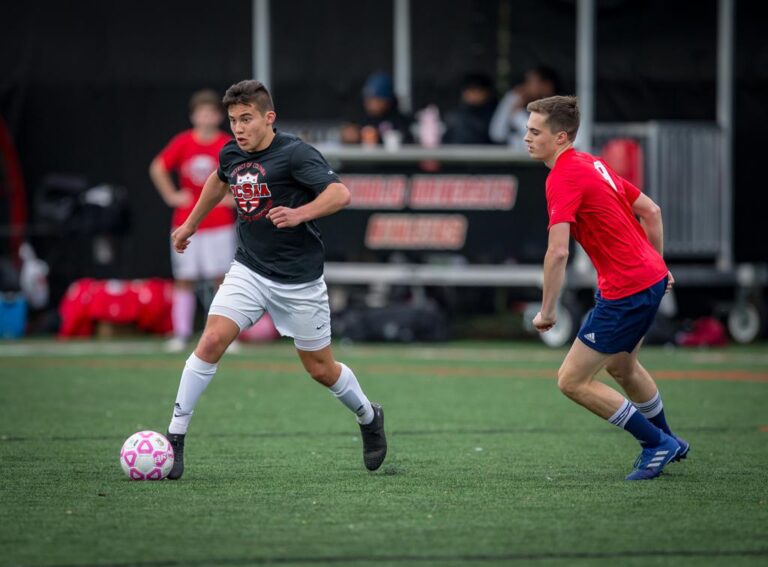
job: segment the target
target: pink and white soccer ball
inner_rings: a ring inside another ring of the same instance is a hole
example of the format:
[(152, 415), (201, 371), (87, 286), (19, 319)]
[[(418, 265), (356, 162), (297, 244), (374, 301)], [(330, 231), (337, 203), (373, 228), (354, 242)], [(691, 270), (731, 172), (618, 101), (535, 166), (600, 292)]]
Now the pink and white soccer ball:
[(120, 453), (120, 463), (125, 474), (132, 480), (162, 480), (169, 474), (174, 462), (174, 451), (166, 437), (159, 433), (152, 431), (140, 431), (129, 437), (124, 443)]

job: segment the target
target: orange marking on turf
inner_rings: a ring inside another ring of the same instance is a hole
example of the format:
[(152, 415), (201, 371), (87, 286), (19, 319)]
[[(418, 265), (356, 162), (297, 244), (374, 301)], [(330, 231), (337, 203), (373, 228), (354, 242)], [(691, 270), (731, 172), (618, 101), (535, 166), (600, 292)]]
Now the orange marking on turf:
[(762, 432), (768, 433), (768, 425), (765, 425), (761, 427), (758, 429)]
[[(517, 378), (548, 378), (555, 379), (557, 373), (556, 369), (486, 368), (471, 368), (387, 365), (389, 366), (365, 365), (365, 369), (381, 373), (425, 374), (443, 377), (459, 376)], [(768, 373), (764, 372), (742, 371), (717, 371), (699, 370), (683, 371), (661, 370), (651, 372), (652, 376), (664, 380), (719, 381), (768, 383)]]

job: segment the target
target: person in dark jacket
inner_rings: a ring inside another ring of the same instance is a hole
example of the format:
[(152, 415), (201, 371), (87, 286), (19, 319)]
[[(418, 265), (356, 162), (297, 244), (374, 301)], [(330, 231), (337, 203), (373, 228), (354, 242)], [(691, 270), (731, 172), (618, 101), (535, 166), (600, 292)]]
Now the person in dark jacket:
[(369, 76), (362, 90), (363, 114), (354, 120), (345, 122), (341, 128), (341, 142), (349, 144), (377, 145), (382, 143), (388, 132), (393, 131), (399, 132), (400, 141), (407, 142), (412, 141), (410, 130), (411, 120), (400, 111), (391, 76), (383, 72), (375, 72)]
[(443, 144), (493, 144), (489, 134), (489, 125), (496, 107), (496, 103), (491, 78), (483, 74), (468, 74), (462, 82), (461, 91), (461, 102), (459, 107), (447, 113), (445, 117), (445, 133), (442, 140)]

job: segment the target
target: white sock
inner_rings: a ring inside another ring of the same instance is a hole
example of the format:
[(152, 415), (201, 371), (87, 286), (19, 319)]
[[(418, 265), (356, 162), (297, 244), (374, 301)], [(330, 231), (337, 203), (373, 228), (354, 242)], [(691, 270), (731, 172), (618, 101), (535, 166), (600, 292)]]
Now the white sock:
[(350, 368), (340, 362), (341, 372), (335, 384), (329, 388), (332, 394), (344, 405), (356, 414), (358, 423), (363, 424), (370, 424), (374, 417), (374, 412), (370, 402), (363, 392), (356, 377)]
[(168, 431), (173, 434), (185, 434), (192, 416), (195, 407), (200, 397), (216, 373), (217, 365), (206, 362), (197, 357), (193, 352), (187, 360), (182, 374), (171, 421)]
[(607, 419), (609, 422), (621, 428), (624, 428), (626, 424), (635, 412), (637, 411), (634, 405), (625, 399), (623, 403), (613, 416)]
[(657, 416), (663, 409), (663, 404), (658, 391), (657, 391), (656, 395), (651, 399), (643, 403), (636, 403), (635, 405), (642, 415), (649, 419)]

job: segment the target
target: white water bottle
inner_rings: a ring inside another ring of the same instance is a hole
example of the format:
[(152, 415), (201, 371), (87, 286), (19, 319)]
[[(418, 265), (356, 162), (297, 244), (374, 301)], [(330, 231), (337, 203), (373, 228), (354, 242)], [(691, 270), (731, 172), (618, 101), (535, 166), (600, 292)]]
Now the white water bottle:
[(442, 133), (442, 124), (440, 120), (439, 110), (436, 105), (431, 104), (418, 112), (419, 136), (419, 140), (422, 147), (429, 148), (433, 148), (439, 146)]

